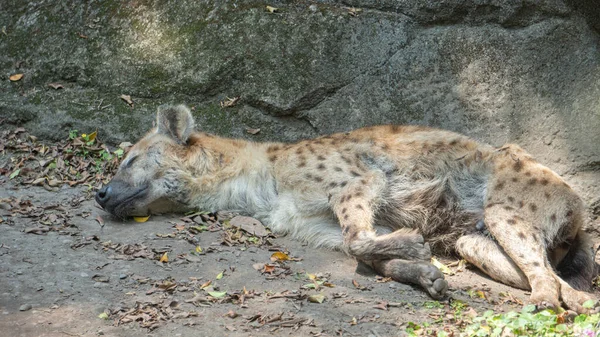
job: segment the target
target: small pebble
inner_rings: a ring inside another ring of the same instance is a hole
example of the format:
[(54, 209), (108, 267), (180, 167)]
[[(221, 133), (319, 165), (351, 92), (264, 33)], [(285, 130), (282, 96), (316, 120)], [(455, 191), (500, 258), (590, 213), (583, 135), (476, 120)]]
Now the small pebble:
[(24, 304), (20, 306), (19, 311), (27, 311), (31, 309), (32, 309), (32, 305), (30, 304)]
[(309, 10), (313, 12), (317, 12), (318, 11), (318, 7), (314, 4), (313, 4), (309, 6)]
[(127, 278), (127, 274), (120, 274), (119, 277), (120, 279), (124, 279)]
[(79, 274), (81, 275), (79, 276), (84, 277), (88, 277), (89, 275), (87, 273), (83, 272)]

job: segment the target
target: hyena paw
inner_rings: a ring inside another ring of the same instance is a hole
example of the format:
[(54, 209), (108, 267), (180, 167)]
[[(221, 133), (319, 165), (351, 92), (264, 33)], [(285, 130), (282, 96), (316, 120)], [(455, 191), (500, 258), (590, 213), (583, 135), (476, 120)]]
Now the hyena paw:
[[(600, 311), (600, 305), (599, 301), (590, 294), (570, 288), (563, 287), (561, 290), (561, 298), (567, 308), (572, 310), (580, 314), (584, 313), (589, 314), (596, 313)], [(584, 303), (586, 304), (584, 308)]]
[(448, 288), (448, 284), (443, 275), (441, 271), (436, 267), (430, 264), (424, 264), (420, 266), (419, 284), (426, 289), (432, 298), (437, 299), (441, 299), (445, 294)]
[(560, 307), (560, 303), (557, 299), (551, 298), (545, 294), (540, 294), (536, 295), (532, 294), (529, 301), (531, 304), (535, 305), (536, 309), (536, 311), (541, 311), (546, 309), (550, 309), (554, 311), (555, 311)]

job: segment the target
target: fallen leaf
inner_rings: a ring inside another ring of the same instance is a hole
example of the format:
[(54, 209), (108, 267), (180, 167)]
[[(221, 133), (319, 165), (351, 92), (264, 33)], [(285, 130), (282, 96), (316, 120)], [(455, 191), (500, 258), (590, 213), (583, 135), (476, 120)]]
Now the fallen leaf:
[(19, 169), (16, 170), (12, 173), (10, 174), (9, 179), (12, 179), (19, 175), (19, 174), (21, 170)]
[(358, 16), (359, 12), (360, 12), (363, 10), (359, 8), (350, 7), (346, 7), (347, 10), (349, 15), (354, 16)]
[(449, 275), (454, 275), (454, 273), (449, 267), (442, 263), (434, 257), (431, 258), (431, 263), (436, 267), (443, 273)]
[(230, 310), (223, 316), (226, 316), (233, 319), (239, 316), (239, 314), (238, 314), (232, 310)]
[(88, 141), (93, 141), (95, 140), (97, 135), (97, 131), (95, 131), (91, 133), (87, 136)]
[(168, 253), (166, 252), (160, 257), (159, 261), (164, 263), (169, 261), (168, 257)]
[(386, 302), (380, 302), (380, 303), (374, 306), (373, 307), (373, 308), (386, 311), (388, 310), (388, 303)]
[(127, 150), (129, 148), (133, 146), (134, 145), (130, 142), (121, 142), (118, 146), (119, 148), (123, 150)]
[(21, 80), (23, 78), (24, 74), (20, 73), (16, 73), (18, 74), (14, 74), (9, 77), (10, 81), (16, 82), (17, 81)]
[(229, 224), (234, 227), (239, 228), (250, 234), (257, 236), (262, 237), (269, 235), (269, 233), (259, 220), (251, 217), (245, 216), (236, 216), (229, 221)]
[(313, 294), (315, 295), (311, 295), (307, 298), (309, 302), (316, 303), (323, 303), (324, 299), (325, 301), (325, 296), (321, 294)]
[(108, 283), (109, 281), (109, 277), (103, 275), (97, 274), (93, 276), (92, 275), (92, 280), (94, 280), (96, 282)]
[(252, 135), (254, 135), (258, 134), (261, 130), (260, 128), (246, 128), (246, 132)]
[(233, 98), (226, 97), (226, 100), (220, 102), (220, 106), (223, 108), (235, 106), (239, 100), (241, 98), (238, 96)]
[(104, 221), (102, 217), (101, 216), (97, 216), (96, 220), (100, 225), (102, 228), (104, 225)]
[(218, 280), (222, 279), (224, 275), (224, 271), (220, 273), (216, 276), (216, 279)]
[(51, 88), (56, 90), (61, 89), (65, 88), (64, 87), (62, 84), (54, 82), (50, 83), (48, 83), (47, 86)]
[(40, 178), (38, 178), (34, 180), (31, 184), (34, 185), (40, 185), (44, 183), (46, 179), (47, 178), (42, 177)]
[(135, 222), (142, 223), (146, 222), (148, 220), (150, 216), (145, 216), (147, 217), (133, 217), (133, 219)]
[(210, 286), (212, 282), (212, 280), (210, 280), (206, 282), (199, 287), (202, 289), (204, 289)]
[(267, 5), (266, 8), (269, 13), (274, 13), (278, 12), (279, 9), (275, 7)]
[(132, 100), (130, 95), (126, 95), (122, 94), (120, 97), (122, 100), (126, 102), (129, 106), (133, 106), (134, 104), (134, 102)]
[(272, 260), (270, 261), (286, 261), (290, 260), (289, 256), (286, 254), (280, 251), (279, 251), (272, 254), (270, 259)]
[(224, 297), (227, 293), (226, 291), (221, 292), (215, 291), (212, 291), (208, 292), (209, 295), (216, 298), (220, 298)]
[(201, 254), (203, 253), (203, 249), (199, 246), (196, 246), (195, 251), (196, 253)]
[(98, 315), (98, 318), (106, 320), (110, 319), (109, 318), (108, 314), (106, 312), (102, 312), (102, 313)]
[(275, 268), (275, 266), (273, 265), (269, 265), (265, 264), (264, 267), (263, 271), (261, 272), (266, 273), (272, 274), (274, 272)]
[(50, 229), (47, 227), (36, 227), (34, 228), (28, 228), (23, 231), (26, 233), (38, 234), (42, 234), (48, 232)]

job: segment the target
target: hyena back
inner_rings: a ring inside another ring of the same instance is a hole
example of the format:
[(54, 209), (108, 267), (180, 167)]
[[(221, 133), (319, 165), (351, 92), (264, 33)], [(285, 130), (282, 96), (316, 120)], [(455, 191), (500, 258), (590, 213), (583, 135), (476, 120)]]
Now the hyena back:
[(262, 220), (275, 232), (287, 234), (317, 246), (342, 250), (373, 267), (376, 271), (397, 281), (421, 285), (434, 298), (442, 298), (448, 286), (441, 272), (429, 262), (432, 250), (439, 253), (457, 253), (491, 277), (506, 284), (531, 291), (531, 302), (543, 307), (564, 306), (583, 313), (582, 303), (592, 298), (587, 294), (595, 271), (591, 244), (583, 231), (584, 205), (572, 189), (556, 174), (536, 161), (516, 144), (493, 148), (452, 132), (416, 126), (376, 126), (289, 144), (279, 143), (258, 143), (222, 138), (194, 131), (194, 120), (185, 106), (159, 108), (156, 127), (132, 147), (112, 181), (97, 192), (96, 201), (109, 212), (120, 217), (136, 216), (193, 209), (235, 210), (250, 214)]

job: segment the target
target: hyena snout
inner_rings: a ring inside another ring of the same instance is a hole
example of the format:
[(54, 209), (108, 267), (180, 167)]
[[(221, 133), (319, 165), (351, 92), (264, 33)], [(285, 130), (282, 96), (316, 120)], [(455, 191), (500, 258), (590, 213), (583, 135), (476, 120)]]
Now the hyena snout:
[(110, 200), (112, 192), (112, 186), (108, 185), (104, 185), (101, 189), (98, 190), (95, 196), (96, 201), (100, 206), (104, 208), (108, 201)]
[(119, 217), (136, 216), (145, 216), (147, 212), (146, 201), (148, 195), (149, 185), (133, 186), (123, 181), (113, 179), (112, 181), (98, 190), (95, 196), (97, 203), (108, 212)]

